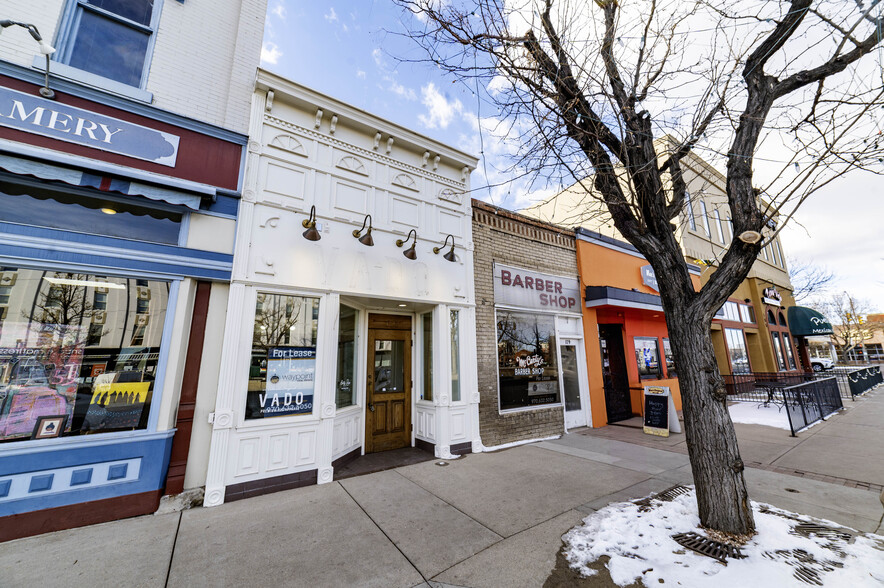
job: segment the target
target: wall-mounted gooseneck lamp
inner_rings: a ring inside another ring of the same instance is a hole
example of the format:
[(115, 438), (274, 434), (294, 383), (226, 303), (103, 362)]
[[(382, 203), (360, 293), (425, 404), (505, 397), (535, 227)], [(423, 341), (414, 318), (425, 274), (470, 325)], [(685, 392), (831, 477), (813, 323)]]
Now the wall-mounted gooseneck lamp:
[(321, 239), (321, 236), (319, 232), (316, 228), (316, 217), (315, 206), (311, 206), (310, 216), (306, 219), (302, 221), (302, 225), (307, 229), (303, 233), (304, 238), (311, 241), (317, 241)]
[[(366, 215), (361, 229), (352, 231), (353, 236), (358, 239), (359, 242), (367, 246), (373, 246), (373, 239), (371, 235), (372, 227), (372, 222), (371, 215)], [(366, 229), (367, 224), (367, 231), (365, 235), (361, 235), (362, 231)]]
[(48, 99), (55, 99), (55, 93), (49, 87), (50, 55), (56, 52), (56, 49), (44, 41), (35, 25), (6, 19), (0, 21), (0, 31), (14, 25), (24, 28), (27, 30), (34, 40), (38, 42), (40, 46), (40, 53), (45, 56), (46, 61), (44, 86), (39, 91), (40, 95)]
[(450, 250), (443, 255), (444, 259), (450, 262), (456, 262), (457, 258), (454, 251), (455, 246), (454, 239), (453, 235), (449, 234), (441, 246), (433, 248), (434, 254), (438, 254), (446, 245), (450, 237), (451, 241), (451, 246)]
[(415, 260), (417, 256), (415, 249), (417, 237), (416, 230), (411, 228), (405, 240), (399, 239), (396, 242), (397, 247), (402, 247), (414, 234), (414, 240), (410, 248), (403, 251), (403, 255), (407, 258), (411, 260)]

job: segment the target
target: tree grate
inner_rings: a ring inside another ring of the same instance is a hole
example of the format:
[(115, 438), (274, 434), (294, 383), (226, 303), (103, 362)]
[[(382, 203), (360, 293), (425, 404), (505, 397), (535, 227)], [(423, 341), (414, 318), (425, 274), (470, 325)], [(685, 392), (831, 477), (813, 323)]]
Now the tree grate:
[(762, 555), (770, 559), (781, 559), (791, 566), (795, 569), (793, 576), (797, 579), (809, 585), (824, 586), (822, 574), (834, 571), (837, 568), (842, 568), (843, 564), (839, 562), (828, 560), (819, 561), (813, 555), (801, 549), (794, 549), (792, 550), (777, 550), (773, 552), (766, 552)]
[(797, 525), (792, 529), (794, 533), (807, 537), (815, 535), (831, 539), (838, 540), (849, 543), (853, 540), (853, 535), (846, 530), (817, 524), (808, 522), (804, 522)]
[(683, 485), (677, 485), (669, 488), (658, 493), (645, 498), (633, 501), (634, 504), (638, 505), (641, 512), (646, 512), (652, 509), (653, 505), (653, 501), (669, 502), (675, 499), (676, 497), (687, 494), (691, 492), (691, 488)]
[(735, 559), (741, 559), (746, 557), (739, 548), (699, 535), (693, 532), (687, 533), (679, 533), (672, 536), (675, 541), (684, 547), (700, 554), (716, 559), (722, 563), (726, 564), (728, 558)]

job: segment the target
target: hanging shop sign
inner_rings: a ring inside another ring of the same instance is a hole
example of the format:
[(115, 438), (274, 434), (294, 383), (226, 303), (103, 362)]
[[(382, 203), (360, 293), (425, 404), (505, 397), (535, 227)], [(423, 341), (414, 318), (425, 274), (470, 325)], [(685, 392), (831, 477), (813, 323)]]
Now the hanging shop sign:
[(645, 285), (657, 292), (659, 292), (659, 287), (657, 279), (654, 271), (651, 265), (646, 265), (641, 267), (641, 271), (642, 281)]
[(782, 298), (780, 294), (775, 287), (767, 287), (762, 292), (762, 298), (764, 303), (777, 306), (780, 306), (782, 302)]
[(670, 432), (682, 432), (670, 391), (669, 387), (653, 386), (645, 386), (644, 391), (643, 416), (643, 432), (652, 435), (668, 437)]
[(289, 415), (308, 414), (313, 412), (314, 387), (316, 367), (316, 347), (273, 347), (268, 350), (268, 355), (265, 391), (259, 395), (260, 413), (263, 417)]
[(493, 271), (495, 304), (503, 305), (527, 309), (577, 313), (581, 312), (579, 286), (578, 279), (551, 275), (503, 265), (495, 264)]
[(38, 97), (0, 86), (0, 125), (19, 130), (143, 160), (175, 168), (179, 144), (178, 136), (79, 108)]

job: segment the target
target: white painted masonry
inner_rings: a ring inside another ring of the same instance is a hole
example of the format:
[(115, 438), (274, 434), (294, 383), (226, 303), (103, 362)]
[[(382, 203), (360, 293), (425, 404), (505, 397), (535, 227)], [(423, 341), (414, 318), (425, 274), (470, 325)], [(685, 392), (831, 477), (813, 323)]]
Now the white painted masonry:
[[(480, 451), (475, 343), (472, 236), (469, 174), (478, 162), (475, 158), (260, 69), (253, 103), (243, 199), (241, 204), (206, 485), (205, 506), (224, 503), (226, 486), (315, 470), (319, 484), (333, 481), (332, 461), (364, 446), (368, 312), (412, 316), (412, 338), (417, 341), (418, 315), (433, 312), (433, 401), (420, 401), (421, 374), (417, 342), (412, 353), (412, 437), (434, 444), (437, 457), (448, 457), (453, 446), (466, 444)], [(259, 292), (320, 298), (313, 414), (245, 420), (245, 409), (256, 301)], [(335, 392), (339, 305), (341, 301), (360, 310), (357, 328), (356, 405), (336, 410)], [(452, 400), (450, 310), (460, 312), (460, 400)], [(394, 243), (413, 229), (417, 230), (417, 260), (408, 260)], [(374, 247), (362, 246), (351, 233), (361, 227), (366, 214), (372, 214)], [(321, 240), (309, 241), (301, 236), (310, 207), (315, 205)], [(457, 261), (452, 263), (432, 251), (450, 234), (455, 237)]]

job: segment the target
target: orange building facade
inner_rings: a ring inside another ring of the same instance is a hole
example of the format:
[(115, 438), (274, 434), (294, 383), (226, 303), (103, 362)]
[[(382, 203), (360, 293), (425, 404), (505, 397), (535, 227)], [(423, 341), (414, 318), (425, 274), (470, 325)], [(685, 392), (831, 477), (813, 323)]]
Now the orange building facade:
[[(644, 386), (667, 386), (670, 390), (677, 410), (682, 409), (676, 366), (672, 358), (667, 328), (654, 273), (647, 261), (631, 244), (581, 228), (576, 231), (577, 260), (581, 291), (584, 295), (583, 320), (589, 381), (591, 424), (596, 427), (641, 415)], [(700, 288), (700, 268), (688, 265), (696, 289)]]

